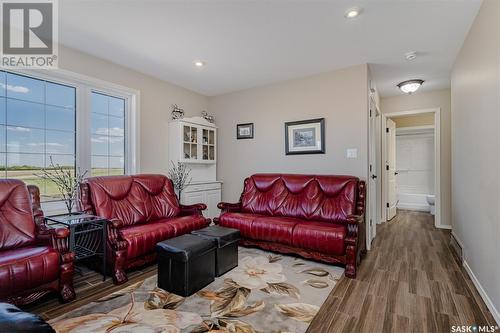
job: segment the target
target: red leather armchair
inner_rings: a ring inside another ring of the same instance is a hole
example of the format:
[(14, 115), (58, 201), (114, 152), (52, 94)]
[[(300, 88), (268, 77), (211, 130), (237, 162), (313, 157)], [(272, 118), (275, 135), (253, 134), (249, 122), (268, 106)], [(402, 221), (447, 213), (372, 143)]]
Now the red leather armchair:
[(43, 214), (40, 208), (39, 189), (35, 186), (26, 186), (22, 181), (13, 179), (0, 179), (0, 301), (3, 301), (20, 305), (29, 303), (53, 291), (59, 292), (61, 302), (65, 302), (75, 299), (75, 293), (73, 288), (74, 254), (68, 250), (68, 242), (69, 230), (65, 228), (52, 229), (45, 226)]
[(345, 276), (355, 278), (357, 264), (365, 247), (365, 225), (364, 221), (365, 201), (365, 183), (357, 178), (349, 176), (329, 176), (278, 174), (257, 174), (245, 179), (243, 192), (238, 203), (218, 203), (222, 214), (213, 221), (222, 226), (239, 229), (242, 236), (241, 245), (254, 246), (278, 252), (296, 254), (303, 257), (331, 263), (339, 263), (346, 266)]
[(112, 271), (114, 282), (117, 284), (127, 282), (127, 277), (125, 271), (130, 268), (140, 266), (152, 262), (156, 259), (155, 246), (158, 242), (203, 228), (210, 224), (210, 219), (203, 218), (202, 211), (206, 209), (206, 204), (180, 205), (172, 184), (171, 180), (162, 175), (145, 175), (92, 177), (81, 184), (81, 196), (80, 200), (82, 210), (109, 219), (108, 230), (107, 251), (108, 265)]

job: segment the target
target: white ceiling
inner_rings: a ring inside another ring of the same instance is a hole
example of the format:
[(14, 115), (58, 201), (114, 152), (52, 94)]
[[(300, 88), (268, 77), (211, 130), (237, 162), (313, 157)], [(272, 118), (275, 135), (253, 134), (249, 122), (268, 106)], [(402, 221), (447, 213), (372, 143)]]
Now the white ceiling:
[[(158, 0), (60, 0), (60, 40), (63, 44), (207, 95), (216, 95), (328, 71), (368, 62), (382, 97), (400, 94), (395, 84), (406, 79), (419, 78), (426, 80), (421, 91), (431, 90), (449, 87), (451, 67), (482, 0), (366, 0), (362, 1), (344, 0), (318, 1), (311, 0), (293, 1), (284, 0), (258, 1), (230, 0), (223, 1), (205, 0), (162, 1)], [(345, 10), (355, 5), (364, 9), (361, 16), (353, 20), (346, 20), (343, 16)], [(413, 50), (419, 52), (419, 57), (411, 62), (405, 61), (404, 54)], [(202, 68), (193, 67), (193, 60), (203, 60), (208, 64)]]

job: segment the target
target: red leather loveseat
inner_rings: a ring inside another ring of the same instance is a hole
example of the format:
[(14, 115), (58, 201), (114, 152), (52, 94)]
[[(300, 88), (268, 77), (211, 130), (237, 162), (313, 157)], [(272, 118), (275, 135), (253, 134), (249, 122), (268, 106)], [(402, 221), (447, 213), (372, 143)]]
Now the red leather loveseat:
[(172, 184), (171, 180), (162, 175), (144, 175), (91, 177), (81, 184), (81, 207), (84, 211), (104, 217), (111, 221), (108, 225), (108, 264), (112, 270), (115, 284), (127, 281), (125, 270), (134, 267), (141, 266), (156, 259), (155, 244), (161, 241), (187, 233), (207, 226), (211, 221), (203, 217), (202, 210), (206, 209), (206, 204), (197, 204), (188, 206), (180, 205)]
[(340, 263), (346, 266), (345, 276), (355, 277), (357, 264), (361, 253), (365, 248), (365, 228), (364, 221), (365, 199), (365, 183), (357, 178), (349, 176), (328, 176), (281, 174), (256, 174), (245, 179), (243, 191), (239, 203), (220, 203), (221, 216), (213, 220), (222, 226), (239, 229), (242, 237), (240, 245), (253, 246), (283, 253), (293, 253), (304, 257), (331, 263)]
[(22, 181), (14, 179), (0, 179), (0, 302), (7, 302), (19, 305), (30, 303), (51, 292), (59, 292), (60, 300), (64, 302), (74, 300), (75, 294), (73, 287), (74, 254), (68, 250), (68, 242), (69, 230), (65, 228), (49, 228), (45, 226), (43, 213), (40, 208), (39, 188), (35, 186), (26, 186)]

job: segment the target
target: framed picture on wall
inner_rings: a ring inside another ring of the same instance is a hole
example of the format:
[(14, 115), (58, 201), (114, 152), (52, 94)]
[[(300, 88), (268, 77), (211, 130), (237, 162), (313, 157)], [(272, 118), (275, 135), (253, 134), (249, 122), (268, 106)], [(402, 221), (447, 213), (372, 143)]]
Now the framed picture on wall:
[(246, 123), (244, 124), (237, 124), (237, 139), (253, 139), (254, 137), (254, 124), (252, 123)]
[(286, 155), (303, 154), (325, 154), (325, 122), (324, 118), (319, 118), (317, 119), (305, 120), (301, 121), (287, 122), (285, 124), (285, 149)]

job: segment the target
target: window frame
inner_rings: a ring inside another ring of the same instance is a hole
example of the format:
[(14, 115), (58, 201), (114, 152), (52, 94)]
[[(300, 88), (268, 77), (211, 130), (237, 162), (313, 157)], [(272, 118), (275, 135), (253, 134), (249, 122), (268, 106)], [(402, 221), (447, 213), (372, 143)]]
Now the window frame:
[[(125, 166), (125, 174), (134, 174), (140, 172), (139, 153), (139, 141), (140, 137), (139, 128), (139, 106), (140, 92), (137, 90), (84, 75), (61, 69), (43, 70), (9, 70), (3, 71), (30, 77), (34, 79), (39, 79), (74, 87), (76, 91), (76, 99), (75, 104), (76, 116), (76, 120), (75, 130), (76, 134), (75, 145), (75, 152), (76, 170), (80, 169), (82, 171), (88, 170), (87, 177), (91, 177), (91, 104), (92, 92), (100, 93), (125, 99), (125, 154), (124, 158)], [(66, 208), (62, 201), (42, 202), (42, 208), (46, 215), (64, 212)]]
[[(129, 112), (127, 110), (129, 101), (122, 96), (123, 95), (112, 94), (95, 89), (90, 89), (89, 96), (89, 102), (91, 107), (92, 103), (92, 94), (95, 93), (103, 95), (108, 97), (115, 98), (124, 99), (125, 108), (124, 109), (124, 157), (124, 174), (129, 174), (128, 159), (128, 134), (129, 128), (128, 123), (128, 116)], [(93, 176), (92, 173), (92, 164), (91, 166), (92, 158), (92, 144), (90, 141), (90, 164), (88, 169), (87, 167), (89, 177)], [(89, 112), (89, 122), (91, 127), (92, 117), (93, 110), (90, 106)], [(118, 157), (111, 155), (109, 150), (107, 155), (100, 155), (94, 154), (94, 156), (98, 156), (110, 158), (111, 157)], [(90, 136), (95, 135), (90, 126), (89, 130), (90, 132)], [(109, 117), (113, 117), (108, 114), (106, 116), (109, 120)], [(109, 148), (109, 141), (108, 143), (108, 150)], [(108, 168), (109, 170), (109, 163)], [(109, 130), (109, 124), (108, 127)], [(108, 137), (109, 140), (109, 134)]]

